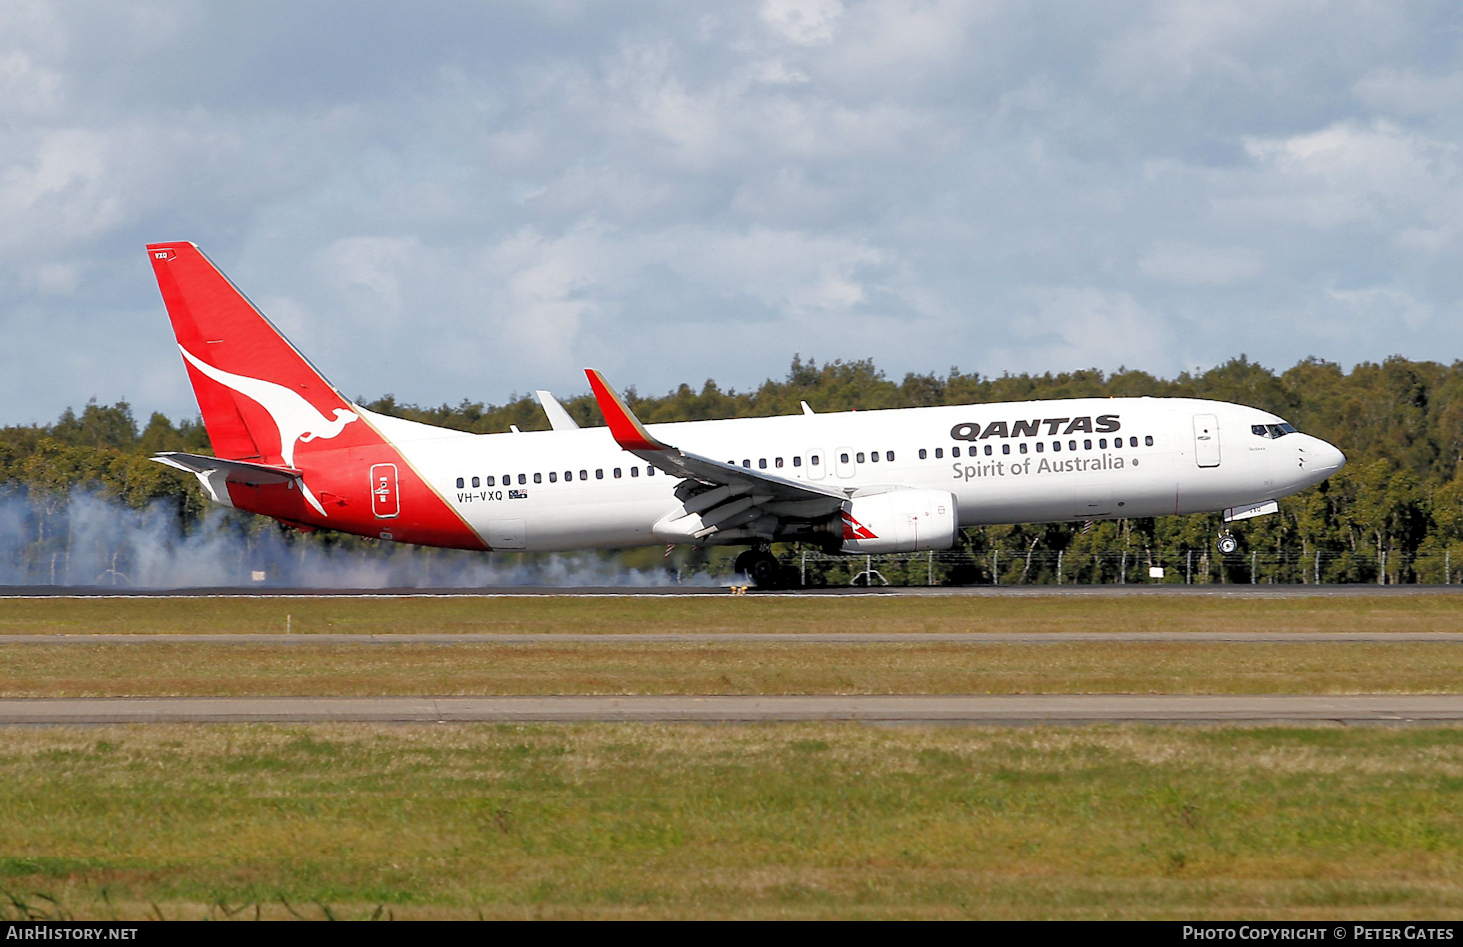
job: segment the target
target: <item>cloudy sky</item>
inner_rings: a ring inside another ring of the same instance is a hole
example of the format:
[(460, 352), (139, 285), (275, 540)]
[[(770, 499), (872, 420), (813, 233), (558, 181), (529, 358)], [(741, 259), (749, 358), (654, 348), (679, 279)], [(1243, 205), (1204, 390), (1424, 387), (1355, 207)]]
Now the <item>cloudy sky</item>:
[(0, 28), (0, 423), (45, 421), (93, 396), (184, 417), (196, 412), (142, 244), (183, 238), (198, 243), (348, 395), (418, 401), (498, 400), (537, 387), (580, 393), (586, 364), (646, 393), (712, 377), (735, 388), (784, 374), (793, 352), (823, 360), (873, 357), (890, 375), (958, 367), (990, 373), (1130, 366), (1168, 375), (1245, 354), (1275, 368), (1312, 355), (1349, 365), (1398, 353), (1447, 361), (1463, 358), (1463, 7), (1455, 2), (961, 2), (801, 0), (705, 4), (537, 0), (521, 3), (230, 2), (3, 0)]

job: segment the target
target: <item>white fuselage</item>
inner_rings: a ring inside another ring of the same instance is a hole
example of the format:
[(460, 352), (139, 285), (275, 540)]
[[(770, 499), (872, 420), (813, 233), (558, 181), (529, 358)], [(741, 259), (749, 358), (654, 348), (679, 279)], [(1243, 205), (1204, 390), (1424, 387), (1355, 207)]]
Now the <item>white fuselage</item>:
[[(1191, 399), (1119, 398), (1001, 403), (659, 424), (647, 426), (656, 437), (681, 449), (795, 481), (814, 481), (854, 495), (894, 487), (949, 491), (957, 498), (959, 526), (1149, 516), (1215, 511), (1286, 497), (1324, 479), (1345, 463), (1341, 452), (1323, 440), (1298, 432), (1269, 437), (1251, 429), (1285, 423), (1270, 413), (1230, 403)], [(365, 412), (425, 480), (491, 548), (547, 551), (663, 543), (654, 525), (681, 504), (673, 492), (680, 482), (618, 447), (608, 428), (488, 435), (463, 434)]]

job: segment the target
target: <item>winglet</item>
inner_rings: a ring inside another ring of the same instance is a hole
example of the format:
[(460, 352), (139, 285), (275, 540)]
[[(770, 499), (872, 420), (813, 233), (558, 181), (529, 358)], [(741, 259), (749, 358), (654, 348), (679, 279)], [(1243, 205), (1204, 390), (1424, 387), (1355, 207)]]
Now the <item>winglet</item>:
[(670, 450), (668, 446), (653, 437), (609, 385), (598, 370), (586, 369), (586, 373), (599, 407), (607, 422), (614, 438), (621, 448), (631, 451), (644, 450)]

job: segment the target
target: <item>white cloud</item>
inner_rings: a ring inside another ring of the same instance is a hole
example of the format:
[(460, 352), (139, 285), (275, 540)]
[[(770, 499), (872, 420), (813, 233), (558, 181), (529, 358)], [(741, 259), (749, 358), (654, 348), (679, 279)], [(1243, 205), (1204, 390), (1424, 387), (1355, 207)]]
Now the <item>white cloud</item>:
[(1460, 176), (1460, 147), (1457, 142), (1442, 140), (1383, 121), (1364, 124), (1346, 120), (1316, 131), (1280, 138), (1246, 138), (1245, 148), (1262, 173), (1254, 193), (1224, 200), (1226, 208), (1251, 217), (1287, 220), (1318, 228), (1331, 228), (1358, 222), (1385, 227), (1388, 222), (1429, 214), (1441, 197), (1455, 197), (1463, 180)]
[(1069, 370), (1099, 365), (1108, 367), (1149, 365), (1168, 356), (1172, 333), (1162, 315), (1141, 305), (1130, 295), (1096, 288), (1033, 288), (1022, 294), (1028, 302), (1013, 320), (1014, 336), (1026, 343), (1024, 352), (1008, 347), (1002, 357), (1011, 366), (1030, 371)]
[(844, 12), (844, 6), (841, 0), (763, 0), (760, 10), (761, 18), (780, 36), (794, 43), (802, 45), (820, 45), (829, 43), (833, 39), (835, 23)]
[(1331, 289), (1325, 294), (1340, 307), (1331, 307), (1333, 312), (1343, 316), (1340, 321), (1352, 325), (1355, 330), (1369, 335), (1400, 325), (1415, 331), (1428, 323), (1434, 318), (1433, 306), (1417, 301), (1407, 290), (1394, 286), (1373, 286), (1359, 289)]
[[(194, 238), (351, 394), (391, 389), (406, 400), (496, 399), (546, 384), (572, 392), (590, 359), (647, 392), (710, 376), (740, 387), (783, 372), (793, 351), (821, 359), (874, 356), (887, 372), (1137, 366), (1164, 374), (1244, 352), (1275, 366), (1312, 354), (1348, 361), (1401, 352), (1449, 360), (1463, 355), (1463, 326), (1443, 317), (1463, 301), (1458, 49), (1447, 13), (1354, 0), (1321, 9), (1307, 0), (1222, 5), (1148, 0), (1116, 8), (930, 0), (772, 2), (686, 12), (654, 1), (418, 7), (360, 4), (343, 20), (329, 6), (15, 1), (0, 5), (0, 329), (0, 377), (13, 418), (51, 418), (66, 404), (151, 392), (175, 415), (193, 410), (139, 246), (150, 239)], [(58, 354), (46, 336), (82, 340)]]
[(1223, 286), (1251, 280), (1262, 271), (1262, 262), (1254, 251), (1244, 247), (1213, 247), (1196, 245), (1184, 242), (1158, 244), (1148, 250), (1138, 261), (1138, 271), (1151, 278), (1171, 283), (1196, 286)]
[(1425, 75), (1413, 70), (1388, 67), (1369, 71), (1356, 82), (1355, 91), (1358, 99), (1369, 108), (1393, 115), (1448, 116), (1456, 119), (1457, 105), (1463, 98), (1463, 72), (1451, 72), (1440, 75)]

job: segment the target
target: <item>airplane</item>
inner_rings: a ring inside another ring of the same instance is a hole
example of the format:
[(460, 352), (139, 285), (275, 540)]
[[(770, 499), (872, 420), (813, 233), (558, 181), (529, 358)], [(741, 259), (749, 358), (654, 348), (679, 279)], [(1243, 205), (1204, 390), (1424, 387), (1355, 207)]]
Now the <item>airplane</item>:
[[(1277, 501), (1330, 477), (1346, 463), (1341, 450), (1265, 411), (1233, 403), (1183, 398), (1072, 399), (826, 413), (808, 407), (792, 416), (643, 424), (598, 370), (585, 372), (607, 427), (579, 428), (546, 391), (538, 393), (553, 430), (482, 435), (460, 432), (373, 412), (346, 399), (193, 243), (148, 244), (151, 262), (215, 456), (166, 451), (151, 459), (195, 475), (210, 500), (306, 530), (329, 529), (395, 542), (484, 551), (551, 551), (669, 544), (746, 546), (734, 566), (758, 586), (777, 586), (782, 572), (772, 542), (811, 543), (833, 553), (872, 554), (952, 549), (962, 528), (984, 525), (1147, 517), (1223, 511), (1226, 523), (1277, 512)], [(1234, 552), (1238, 542), (1227, 527), (1219, 538), (1221, 551)]]

